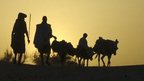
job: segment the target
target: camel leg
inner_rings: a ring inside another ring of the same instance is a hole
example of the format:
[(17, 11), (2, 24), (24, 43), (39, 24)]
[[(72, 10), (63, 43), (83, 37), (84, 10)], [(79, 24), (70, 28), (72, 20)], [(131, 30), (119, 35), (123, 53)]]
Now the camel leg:
[(49, 65), (50, 65), (49, 58), (49, 53), (46, 58), (46, 64)]
[(88, 68), (88, 63), (89, 59), (87, 59), (87, 66)]
[(78, 57), (78, 63), (80, 67), (81, 64), (81, 60), (78, 56), (77, 59)]
[(62, 65), (64, 64), (64, 60), (63, 55), (59, 53), (60, 57), (61, 66)]
[(74, 61), (77, 61), (77, 57), (76, 58), (75, 56)]
[(84, 67), (85, 65), (85, 59), (83, 59), (82, 64)]
[(111, 56), (112, 55), (108, 56), (108, 60), (107, 67), (110, 67), (111, 61), (110, 62)]
[(98, 54), (98, 67), (100, 67), (100, 54)]
[(83, 60), (80, 56), (79, 62), (81, 66), (82, 65), (83, 67)]
[(105, 68), (105, 64), (104, 59), (105, 55), (104, 54), (101, 58), (101, 59), (103, 63), (103, 65)]
[(65, 53), (59, 53), (60, 55), (61, 60), (61, 64), (64, 65), (66, 60), (66, 56)]

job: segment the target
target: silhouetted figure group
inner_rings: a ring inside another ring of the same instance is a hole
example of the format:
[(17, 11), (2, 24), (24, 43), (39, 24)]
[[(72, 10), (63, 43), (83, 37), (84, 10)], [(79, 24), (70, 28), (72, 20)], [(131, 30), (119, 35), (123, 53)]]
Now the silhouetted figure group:
[[(110, 66), (110, 59), (112, 54), (114, 54), (115, 55), (118, 48), (117, 46), (118, 42), (117, 38), (115, 41), (110, 40), (106, 40), (101, 37), (97, 40), (93, 48), (88, 46), (87, 38), (88, 34), (86, 33), (83, 34), (82, 39), (81, 37), (78, 43), (77, 48), (74, 48), (72, 44), (69, 42), (64, 41), (66, 40), (58, 41), (57, 42), (57, 38), (52, 33), (51, 25), (47, 23), (47, 17), (45, 16), (43, 16), (42, 21), (41, 23), (36, 25), (36, 30), (34, 38), (34, 42), (33, 42), (35, 46), (40, 54), (41, 61), (41, 65), (44, 65), (45, 63), (48, 65), (50, 65), (49, 59), (50, 57), (51, 49), (52, 47), (53, 52), (57, 52), (60, 57), (61, 64), (64, 64), (66, 60), (66, 55), (68, 54), (73, 56), (75, 55), (78, 60), (79, 65), (85, 65), (85, 60), (87, 60), (87, 67), (88, 65), (88, 61), (91, 60), (92, 60), (94, 54), (96, 54), (97, 57), (98, 55), (98, 64), (100, 67), (100, 56), (102, 53), (102, 57), (101, 57), (104, 67), (105, 65), (103, 58), (106, 56), (108, 56), (108, 62), (107, 66)], [(21, 64), (22, 55), (25, 53), (25, 38), (24, 34), (26, 34), (28, 41), (29, 44), (30, 42), (29, 37), (26, 25), (26, 22), (23, 20), (27, 17), (26, 14), (22, 13), (20, 13), (19, 12), (18, 17), (14, 25), (11, 38), (12, 38), (11, 45), (11, 46), (13, 50), (15, 55), (14, 60), (15, 65), (17, 62), (17, 54), (19, 54), (18, 64)], [(50, 43), (50, 40), (53, 36), (54, 40), (51, 45)], [(46, 56), (46, 60), (44, 63), (44, 53)]]

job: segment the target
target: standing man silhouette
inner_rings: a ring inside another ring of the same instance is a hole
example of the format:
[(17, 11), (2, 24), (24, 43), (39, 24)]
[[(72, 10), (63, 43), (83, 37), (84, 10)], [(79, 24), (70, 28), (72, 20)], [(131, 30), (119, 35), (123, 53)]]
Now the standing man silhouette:
[(11, 39), (11, 46), (13, 50), (15, 55), (14, 60), (14, 64), (18, 63), (16, 62), (17, 54), (21, 54), (19, 55), (18, 64), (21, 64), (21, 61), (23, 53), (25, 53), (25, 35), (26, 33), (28, 43), (30, 43), (29, 37), (26, 25), (25, 18), (28, 16), (25, 14), (20, 12), (18, 15), (18, 17), (15, 22), (12, 32), (11, 37), (12, 41)]
[(44, 65), (44, 61), (43, 54), (45, 53), (47, 55), (46, 62), (49, 66), (50, 65), (49, 60), (48, 62), (51, 51), (50, 40), (51, 37), (53, 37), (55, 38), (56, 37), (52, 35), (52, 32), (51, 25), (47, 23), (47, 18), (48, 17), (44, 16), (43, 15), (42, 22), (41, 24), (37, 24), (36, 29), (34, 40), (34, 44), (35, 46), (38, 50), (40, 54), (41, 62), (42, 65)]

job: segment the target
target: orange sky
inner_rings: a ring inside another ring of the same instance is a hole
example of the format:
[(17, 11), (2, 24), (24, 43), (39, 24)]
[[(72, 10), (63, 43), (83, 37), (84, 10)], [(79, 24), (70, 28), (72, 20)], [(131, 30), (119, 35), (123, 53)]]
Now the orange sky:
[[(7, 49), (13, 50), (10, 47), (11, 32), (16, 18), (19, 12), (23, 12), (27, 14), (28, 16), (26, 20), (28, 26), (29, 16), (30, 12), (32, 16), (30, 35), (31, 42), (27, 47), (27, 52), (31, 53), (31, 54), (36, 50), (33, 45), (33, 38), (35, 32), (35, 28), (36, 24), (41, 23), (41, 19), (45, 14), (48, 18), (48, 23), (52, 24), (53, 34), (57, 36), (59, 41), (60, 40), (64, 39), (69, 42), (70, 42), (76, 47), (78, 41), (82, 36), (84, 32), (88, 33), (88, 38), (87, 38), (89, 46), (93, 46), (96, 40), (100, 36), (107, 39), (111, 39), (113, 40), (118, 39), (119, 41), (119, 46), (118, 44), (119, 50), (117, 51), (117, 55), (112, 57), (112, 65), (124, 65), (139, 64), (143, 64), (144, 62), (144, 39), (142, 35), (144, 35), (144, 0), (77, 0), (58, 0), (60, 1), (54, 0), (29, 0), (31, 1), (23, 0), (1, 0), (0, 3), (0, 8), (1, 12), (0, 16), (1, 20), (0, 25), (0, 34), (1, 32), (0, 39), (0, 56), (2, 56), (4, 51)], [(97, 61), (95, 60), (90, 64), (92, 65), (96, 65)]]

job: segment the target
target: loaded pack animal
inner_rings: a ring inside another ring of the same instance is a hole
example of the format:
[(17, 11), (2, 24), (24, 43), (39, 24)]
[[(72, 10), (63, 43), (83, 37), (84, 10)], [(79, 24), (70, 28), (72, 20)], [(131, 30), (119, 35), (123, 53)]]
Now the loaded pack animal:
[(85, 61), (87, 58), (87, 67), (88, 65), (88, 60), (92, 58), (93, 54), (94, 54), (92, 48), (89, 47), (87, 41), (87, 39), (86, 39), (88, 35), (87, 33), (83, 33), (83, 35), (80, 39), (77, 46), (76, 51), (76, 56), (78, 59), (79, 65), (81, 65), (81, 60), (83, 60), (83, 66), (85, 65)]
[(93, 60), (93, 57), (94, 53), (92, 47), (87, 47), (89, 48), (85, 51), (87, 52), (84, 52), (80, 51), (77, 47), (76, 49), (76, 53), (75, 51), (76, 57), (78, 60), (79, 65), (85, 66), (85, 59), (86, 61), (86, 66), (88, 67), (89, 60)]
[(103, 37), (99, 37), (99, 38), (96, 42), (93, 48), (93, 51), (97, 54), (98, 58), (98, 66), (100, 66), (100, 55), (102, 55), (101, 59), (103, 63), (103, 66), (106, 66), (104, 61), (104, 57), (107, 56), (108, 58), (107, 67), (109, 67), (111, 63), (111, 60), (110, 62), (112, 54), (116, 55), (116, 51), (118, 50), (117, 44), (118, 46), (119, 41), (116, 39), (115, 41), (111, 40), (107, 40), (102, 38)]
[(51, 47), (53, 51), (53, 52), (57, 52), (60, 57), (61, 64), (64, 64), (66, 60), (66, 55), (68, 54), (73, 56), (73, 51), (74, 49), (71, 43), (67, 43), (65, 40), (59, 41), (58, 41), (55, 39), (52, 43)]

